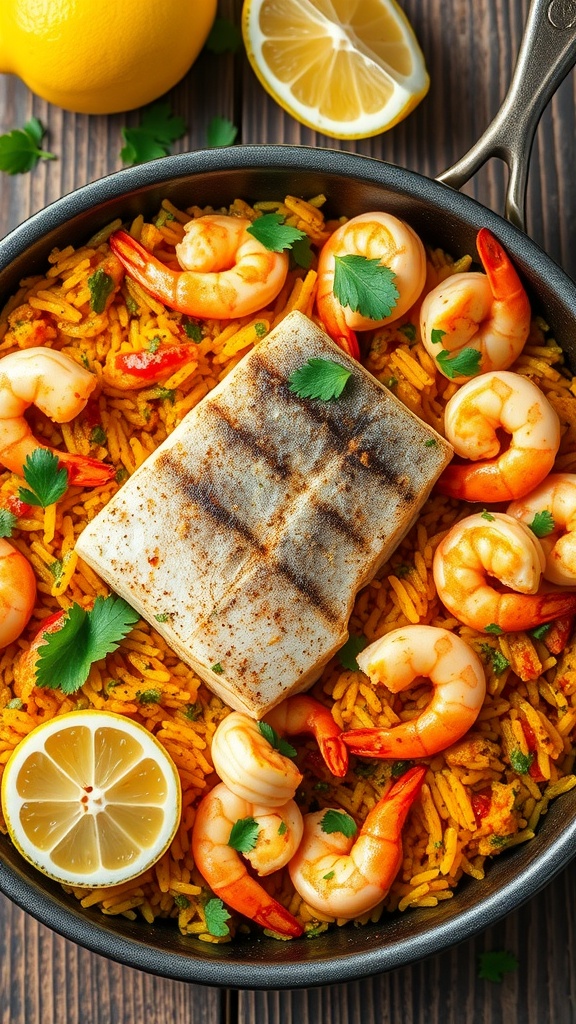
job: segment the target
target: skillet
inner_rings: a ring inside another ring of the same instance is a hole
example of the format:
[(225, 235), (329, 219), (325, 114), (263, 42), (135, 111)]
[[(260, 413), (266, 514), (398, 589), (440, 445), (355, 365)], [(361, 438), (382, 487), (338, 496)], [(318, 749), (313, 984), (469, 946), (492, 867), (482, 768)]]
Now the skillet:
[[(371, 158), (329, 150), (287, 146), (249, 146), (180, 155), (129, 168), (78, 189), (32, 217), (0, 242), (0, 301), (8, 297), (22, 277), (41, 269), (52, 247), (79, 243), (117, 216), (127, 219), (140, 212), (154, 213), (165, 196), (177, 205), (221, 205), (238, 196), (247, 200), (272, 199), (290, 192), (306, 197), (322, 192), (328, 197), (327, 213), (350, 216), (381, 207), (407, 220), (424, 239), (456, 256), (475, 252), (476, 232), (484, 225), (499, 238), (518, 268), (536, 311), (543, 314), (576, 370), (576, 285), (524, 232), (524, 206), (528, 160), (538, 119), (551, 96), (576, 60), (576, 4), (570, 0), (533, 0), (512, 84), (501, 110), (475, 147), (436, 181)], [(416, 910), (369, 927), (336, 929), (315, 939), (283, 943), (261, 937), (215, 947), (178, 934), (173, 926), (147, 925), (80, 909), (76, 901), (22, 860), (5, 836), (0, 836), (0, 889), (23, 909), (70, 940), (134, 968), (185, 981), (223, 987), (277, 989), (339, 983), (402, 966), (438, 952), (485, 929), (532, 897), (569, 863), (576, 850), (576, 790), (553, 803), (534, 840), (496, 858), (483, 881), (463, 881), (454, 898), (431, 910)], [(505, 219), (457, 191), (490, 155), (504, 159), (510, 168)]]

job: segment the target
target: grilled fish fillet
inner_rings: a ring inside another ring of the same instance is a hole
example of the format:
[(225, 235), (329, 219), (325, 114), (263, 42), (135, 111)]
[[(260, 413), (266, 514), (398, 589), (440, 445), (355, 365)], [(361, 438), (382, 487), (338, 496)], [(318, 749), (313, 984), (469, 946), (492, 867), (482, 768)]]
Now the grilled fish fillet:
[[(168, 644), (229, 705), (258, 719), (285, 697), (308, 688), (347, 638), (347, 624), (355, 596), (402, 539), (452, 454), (449, 444), (413, 414), (301, 313), (293, 312), (249, 353), (220, 384), (201, 401), (79, 536), (76, 552), (165, 638)], [(313, 356), (343, 364), (352, 373), (340, 398), (327, 401), (299, 398), (288, 386), (289, 377)]]

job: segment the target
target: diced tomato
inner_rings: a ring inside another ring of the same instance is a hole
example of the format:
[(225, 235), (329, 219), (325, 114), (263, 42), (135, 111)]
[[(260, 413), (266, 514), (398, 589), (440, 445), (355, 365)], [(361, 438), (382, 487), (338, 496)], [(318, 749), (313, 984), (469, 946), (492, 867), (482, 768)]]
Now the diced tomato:
[(31, 511), (31, 506), (23, 501), (16, 495), (9, 495), (6, 501), (9, 511), (18, 518), (26, 517)]
[(90, 398), (87, 403), (84, 410), (83, 415), (88, 424), (92, 428), (97, 426), (101, 426), (101, 416), (98, 402)]
[(523, 718), (520, 718), (521, 724), (529, 751), (532, 752), (536, 751), (537, 747), (537, 743), (535, 734), (529, 722)]
[(489, 792), (485, 791), (484, 792), (472, 793), (471, 800), (472, 807), (478, 826), (484, 817), (485, 818), (489, 812), (491, 803), (491, 796)]
[(115, 366), (118, 371), (153, 383), (164, 375), (177, 369), (189, 360), (195, 357), (195, 351), (191, 347), (183, 345), (176, 345), (166, 347), (153, 352), (149, 350), (142, 350), (117, 354), (115, 358)]

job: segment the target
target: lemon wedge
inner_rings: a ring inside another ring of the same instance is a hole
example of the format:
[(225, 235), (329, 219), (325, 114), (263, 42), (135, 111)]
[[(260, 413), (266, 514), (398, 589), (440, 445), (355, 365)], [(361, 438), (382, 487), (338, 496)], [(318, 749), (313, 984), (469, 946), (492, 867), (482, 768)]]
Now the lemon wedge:
[(387, 130), (407, 116), (428, 92), (429, 80), (423, 56), (411, 25), (394, 0), (245, 0), (242, 15), (242, 29), (248, 59), (261, 84), (286, 111), (305, 125), (335, 138), (346, 139), (365, 138)]
[(2, 780), (2, 807), (9, 835), (22, 856), (45, 874), (62, 883), (92, 887), (115, 885), (144, 872), (162, 856), (172, 841), (179, 824), (181, 809), (181, 788), (176, 768), (166, 751), (148, 730), (123, 716), (104, 711), (84, 710), (61, 715), (38, 726), (21, 741), (8, 760)]

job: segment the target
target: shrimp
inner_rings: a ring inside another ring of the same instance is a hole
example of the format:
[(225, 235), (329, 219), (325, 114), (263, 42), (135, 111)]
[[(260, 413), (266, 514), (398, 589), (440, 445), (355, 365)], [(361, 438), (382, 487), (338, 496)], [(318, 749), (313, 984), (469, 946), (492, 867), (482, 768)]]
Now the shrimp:
[(293, 885), (306, 903), (314, 910), (342, 919), (352, 919), (368, 912), (385, 898), (402, 864), (402, 830), (411, 807), (419, 794), (426, 771), (426, 767), (420, 766), (407, 771), (378, 802), (369, 813), (357, 837), (348, 837), (339, 831), (327, 832), (323, 824), (327, 811), (323, 810), (305, 815), (303, 839), (288, 868)]
[[(355, 332), (375, 328), (399, 319), (417, 300), (424, 286), (426, 277), (426, 259), (424, 247), (419, 237), (408, 224), (388, 213), (375, 212), (358, 215), (341, 225), (324, 244), (319, 256), (317, 302), (318, 313), (328, 334), (340, 347), (354, 358), (360, 359), (360, 349)], [(377, 320), (372, 319), (349, 305), (343, 306), (334, 294), (336, 257), (360, 256), (370, 260), (377, 260), (392, 271), (399, 298), (389, 315)]]
[[(50, 348), (34, 347), (12, 353), (0, 359), (0, 464), (10, 471), (22, 476), (26, 459), (40, 448), (50, 448), (35, 438), (24, 416), (26, 410), (33, 404), (56, 423), (68, 423), (82, 411), (97, 383), (97, 378), (62, 352)], [(105, 482), (113, 476), (114, 468), (94, 459), (81, 455), (50, 449), (57, 455), (60, 463), (66, 467), (71, 484), (90, 486)]]
[(328, 768), (334, 776), (343, 778), (348, 772), (348, 752), (341, 738), (341, 732), (328, 708), (307, 694), (299, 694), (287, 698), (265, 715), (264, 721), (271, 726), (279, 736), (293, 736), (304, 733), (312, 734), (315, 738)]
[(31, 617), (36, 597), (36, 579), (32, 568), (26, 557), (5, 539), (0, 538), (0, 649), (3, 649), (19, 637)]
[(259, 727), (259, 723), (241, 712), (231, 712), (218, 726), (212, 739), (211, 752), (215, 769), (220, 778), (235, 795), (245, 800), (273, 807), (282, 806), (293, 797), (302, 779), (302, 775), (292, 760), (273, 747)]
[[(521, 497), (528, 493), (547, 476), (553, 465), (560, 442), (560, 425), (558, 416), (546, 397), (531, 380), (510, 371), (494, 371), (472, 379), (461, 387), (447, 403), (445, 411), (445, 433), (457, 455), (473, 461), (462, 464), (450, 464), (443, 472), (436, 486), (440, 493), (468, 501), (499, 502)], [(510, 446), (501, 451), (500, 430), (510, 433)]]
[(383, 684), (393, 693), (403, 692), (422, 676), (430, 679), (433, 689), (431, 701), (416, 717), (389, 728), (366, 728), (351, 730), (343, 734), (343, 739), (354, 754), (379, 758), (417, 758), (430, 756), (449, 747), (464, 735), (474, 724), (482, 707), (486, 691), (486, 678), (481, 661), (469, 645), (457, 635), (445, 629), (426, 625), (409, 625), (394, 630), (365, 648), (357, 657), (358, 665), (374, 685)]
[(549, 532), (543, 536), (538, 534), (545, 556), (546, 562), (543, 574), (545, 579), (552, 583), (562, 586), (576, 587), (576, 474), (558, 473), (549, 475), (538, 487), (523, 498), (510, 504), (506, 512), (529, 526), (541, 512), (549, 512)]
[(170, 308), (185, 314), (210, 319), (232, 319), (252, 314), (264, 308), (278, 296), (285, 282), (289, 265), (287, 253), (270, 251), (247, 231), (252, 222), (245, 218), (222, 215), (207, 215), (189, 221), (184, 227), (185, 237), (175, 248), (180, 269), (176, 270), (160, 261), (125, 231), (115, 232), (110, 239), (110, 246), (130, 277), (134, 278), (147, 292)]
[[(436, 549), (433, 562), (433, 575), (438, 594), (445, 607), (461, 622), (481, 632), (523, 631), (564, 616), (573, 614), (576, 610), (576, 594), (563, 592), (538, 592), (545, 563), (545, 556), (540, 542), (523, 522), (504, 513), (484, 513), (468, 516), (453, 526)], [(497, 589), (488, 581), (491, 576), (506, 589)]]
[(197, 809), (192, 835), (192, 851), (197, 868), (216, 896), (233, 909), (266, 928), (283, 935), (296, 937), (302, 934), (303, 929), (293, 916), (264, 889), (248, 872), (245, 861), (230, 844), (231, 831), (236, 822), (252, 817), (259, 827), (256, 842), (253, 849), (244, 854), (259, 875), (265, 876), (284, 866), (294, 854), (302, 837), (303, 826), (302, 817), (296, 804), (291, 800), (279, 808), (270, 808), (252, 804), (231, 792), (223, 782), (203, 797)]
[[(531, 318), (530, 303), (514, 267), (499, 243), (486, 228), (481, 228), (477, 236), (477, 249), (486, 274), (473, 272), (454, 274), (427, 294), (421, 306), (420, 323), (422, 341), (429, 354), (433, 357), (440, 372), (458, 382), (463, 382), (480, 373), (508, 368), (520, 354), (529, 335)], [(453, 360), (464, 349), (472, 349), (480, 353), (478, 368), (471, 375), (456, 374), (450, 367), (451, 358), (447, 360), (448, 368), (438, 359), (439, 353), (450, 353)]]

